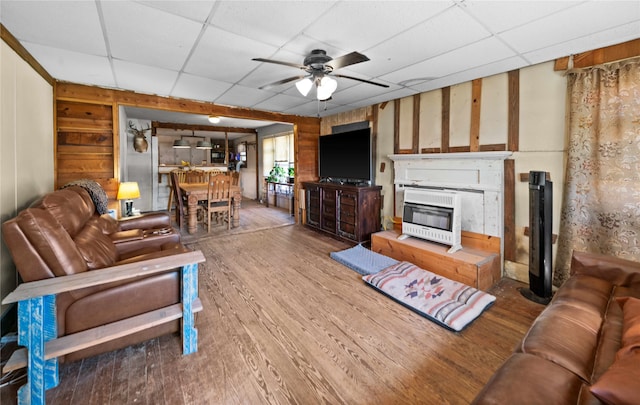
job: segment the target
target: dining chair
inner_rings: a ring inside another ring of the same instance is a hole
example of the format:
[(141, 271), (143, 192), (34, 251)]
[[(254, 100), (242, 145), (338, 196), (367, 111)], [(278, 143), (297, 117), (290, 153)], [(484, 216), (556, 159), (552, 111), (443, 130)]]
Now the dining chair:
[(172, 188), (172, 194), (174, 198), (176, 209), (175, 219), (179, 230), (182, 230), (182, 226), (185, 221), (186, 210), (185, 209), (185, 202), (181, 190), (179, 186), (180, 182), (180, 177), (181, 175), (178, 170), (170, 171), (170, 181)]
[(187, 183), (204, 183), (205, 181), (205, 170), (196, 169), (192, 170), (186, 171), (185, 176), (185, 180), (183, 180)]
[(223, 220), (227, 220), (227, 229), (230, 230), (231, 226), (231, 197), (230, 193), (231, 183), (231, 176), (223, 174), (214, 175), (209, 177), (208, 188), (208, 200), (204, 208), (206, 212), (205, 221), (207, 224), (207, 231), (211, 232), (211, 223), (215, 216), (217, 221), (219, 218), (219, 214), (226, 214)]
[(185, 181), (185, 171), (181, 169), (175, 169), (170, 172), (169, 179), (170, 194), (169, 195), (167, 211), (171, 211), (174, 203), (174, 198), (175, 190), (173, 182), (173, 178), (172, 173), (176, 173), (177, 175), (178, 180), (178, 184)]
[(239, 181), (240, 173), (237, 171), (231, 173), (232, 179), (232, 186), (237, 186), (239, 185)]

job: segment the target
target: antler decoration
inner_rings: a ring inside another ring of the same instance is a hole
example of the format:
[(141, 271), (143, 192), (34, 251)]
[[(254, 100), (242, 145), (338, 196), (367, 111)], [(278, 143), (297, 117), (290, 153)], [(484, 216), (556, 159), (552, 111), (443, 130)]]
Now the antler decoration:
[(134, 135), (134, 143), (133, 141), (134, 150), (140, 153), (146, 152), (148, 148), (148, 143), (144, 134), (145, 132), (151, 130), (150, 125), (145, 129), (137, 129), (132, 121), (128, 121), (128, 127), (127, 132), (128, 132)]

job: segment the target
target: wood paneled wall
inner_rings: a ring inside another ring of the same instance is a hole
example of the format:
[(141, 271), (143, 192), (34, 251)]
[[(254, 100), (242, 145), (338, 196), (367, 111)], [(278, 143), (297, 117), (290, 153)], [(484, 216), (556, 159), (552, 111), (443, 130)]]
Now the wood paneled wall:
[(57, 185), (61, 186), (71, 181), (83, 178), (96, 179), (107, 179), (115, 177), (115, 159), (113, 121), (113, 109), (111, 104), (94, 104), (83, 102), (61, 100), (56, 101), (56, 147)]
[(211, 103), (141, 94), (133, 92), (62, 82), (56, 85), (55, 99), (57, 115), (56, 120), (56, 136), (57, 188), (70, 181), (82, 178), (94, 179), (107, 187), (110, 198), (115, 198), (120, 171), (119, 148), (120, 141), (118, 109), (120, 105), (207, 115), (215, 115), (236, 118), (275, 121), (293, 124), (296, 150), (296, 191), (299, 182), (317, 179), (317, 157), (318, 137), (320, 133), (320, 119), (311, 117), (303, 117), (237, 107), (222, 106)]

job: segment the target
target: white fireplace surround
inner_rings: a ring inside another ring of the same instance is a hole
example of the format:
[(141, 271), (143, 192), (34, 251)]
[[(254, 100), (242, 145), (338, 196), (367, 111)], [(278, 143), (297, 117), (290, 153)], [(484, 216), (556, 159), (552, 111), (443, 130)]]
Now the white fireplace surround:
[(461, 196), (461, 226), (463, 230), (500, 237), (503, 246), (504, 232), (504, 160), (511, 156), (513, 152), (468, 152), (462, 153), (414, 154), (402, 154), (388, 155), (394, 163), (394, 177), (396, 208), (396, 213), (402, 213), (402, 206), (404, 199), (404, 189), (408, 187), (444, 189), (458, 192)]

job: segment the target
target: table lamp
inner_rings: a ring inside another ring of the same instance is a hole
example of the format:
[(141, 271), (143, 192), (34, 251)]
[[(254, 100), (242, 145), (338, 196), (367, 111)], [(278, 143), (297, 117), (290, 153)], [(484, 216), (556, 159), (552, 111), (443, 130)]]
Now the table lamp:
[(117, 196), (117, 200), (125, 200), (125, 216), (133, 216), (133, 199), (140, 198), (140, 194), (138, 184), (137, 182), (124, 182), (119, 185)]

